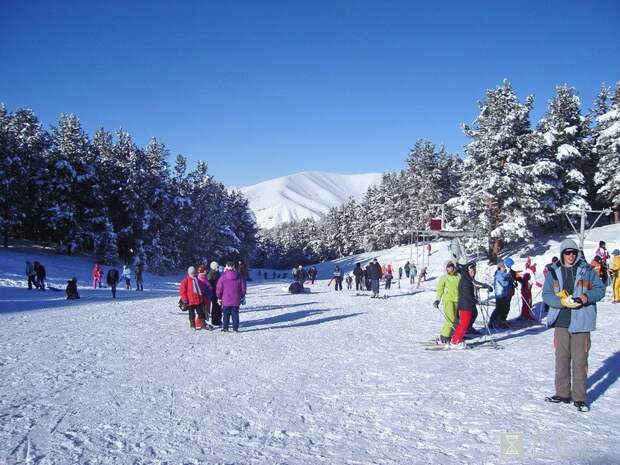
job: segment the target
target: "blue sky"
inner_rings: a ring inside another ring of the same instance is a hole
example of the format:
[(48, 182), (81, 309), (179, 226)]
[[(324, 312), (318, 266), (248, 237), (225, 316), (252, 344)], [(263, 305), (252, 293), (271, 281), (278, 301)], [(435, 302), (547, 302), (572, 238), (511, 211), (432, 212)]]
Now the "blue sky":
[(46, 125), (54, 123), (61, 112), (77, 114), (90, 134), (100, 125), (111, 131), (123, 126), (141, 146), (154, 135), (168, 146), (172, 155), (183, 152), (192, 164), (203, 158), (220, 181), (239, 186), (303, 170), (360, 173), (401, 169), (409, 149), (418, 138), (427, 138), (457, 153), (467, 141), (459, 123), (472, 121), (486, 90), (509, 78), (522, 99), (530, 92), (537, 97), (533, 120), (539, 119), (557, 84), (568, 83), (576, 88), (587, 109), (604, 81), (611, 84), (620, 79), (620, 1), (441, 1), (179, 1), (118, 2), (114, 1), (61, 2), (4, 0), (0, 5), (0, 99), (11, 111), (18, 107), (31, 107)]

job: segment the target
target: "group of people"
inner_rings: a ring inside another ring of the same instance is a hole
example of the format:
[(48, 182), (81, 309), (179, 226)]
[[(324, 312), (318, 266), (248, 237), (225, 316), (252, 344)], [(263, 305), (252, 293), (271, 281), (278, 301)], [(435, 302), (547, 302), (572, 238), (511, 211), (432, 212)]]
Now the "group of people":
[[(106, 275), (106, 282), (111, 291), (113, 299), (116, 299), (118, 285), (122, 278), (125, 283), (125, 289), (130, 291), (132, 273), (129, 265), (123, 265), (122, 272), (119, 273), (118, 269), (114, 267), (110, 268)], [(96, 262), (92, 271), (92, 284), (94, 289), (103, 288), (103, 283), (104, 269), (100, 262)], [(72, 277), (67, 283), (65, 290), (67, 300), (80, 299), (76, 277)], [(136, 279), (136, 291), (144, 291), (143, 283), (144, 265), (139, 261), (134, 268)]]
[(227, 262), (224, 271), (220, 274), (218, 262), (212, 261), (208, 269), (204, 264), (197, 267), (190, 266), (187, 271), (187, 275), (180, 284), (179, 291), (180, 296), (179, 305), (182, 310), (188, 312), (190, 328), (197, 330), (204, 328), (210, 330), (221, 325), (221, 332), (228, 332), (231, 318), (233, 332), (238, 332), (240, 323), (239, 312), (239, 307), (244, 304), (247, 287), (246, 281), (247, 277), (242, 266), (231, 261)]
[(46, 270), (44, 265), (38, 261), (31, 262), (26, 260), (26, 273), (28, 280), (28, 290), (37, 289), (41, 291), (45, 291), (46, 287)]

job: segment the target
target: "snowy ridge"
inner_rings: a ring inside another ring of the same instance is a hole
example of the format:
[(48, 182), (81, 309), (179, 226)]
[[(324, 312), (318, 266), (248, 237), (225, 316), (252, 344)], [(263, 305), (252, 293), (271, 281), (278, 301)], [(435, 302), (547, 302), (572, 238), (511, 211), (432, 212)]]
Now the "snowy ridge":
[(343, 175), (323, 172), (309, 171), (294, 174), (266, 181), (239, 189), (248, 200), (251, 209), (256, 217), (257, 223), (261, 228), (270, 229), (282, 223), (309, 218), (317, 219), (331, 208), (339, 206), (345, 202), (351, 197), (360, 202), (368, 188), (381, 182), (382, 173), (375, 173), (355, 175)]

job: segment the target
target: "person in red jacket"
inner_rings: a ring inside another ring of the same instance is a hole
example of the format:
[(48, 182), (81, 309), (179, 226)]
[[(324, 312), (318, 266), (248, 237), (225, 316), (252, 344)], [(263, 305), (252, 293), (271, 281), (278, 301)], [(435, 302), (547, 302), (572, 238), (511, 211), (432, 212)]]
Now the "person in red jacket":
[(93, 269), (92, 275), (93, 281), (93, 288), (100, 288), (101, 286), (103, 274), (103, 270), (99, 263), (96, 263)]
[(520, 320), (536, 320), (533, 314), (532, 303), (532, 286), (530, 273), (526, 272), (518, 275), (517, 280), (520, 284), (522, 305), (521, 311)]
[[(203, 285), (198, 279), (195, 267), (191, 266), (187, 270), (188, 275), (183, 280), (180, 285), (180, 298), (188, 311), (189, 315), (190, 328), (201, 329), (205, 326), (205, 319), (204, 306), (209, 298)], [(200, 324), (196, 325), (195, 315), (197, 312), (199, 323)]]

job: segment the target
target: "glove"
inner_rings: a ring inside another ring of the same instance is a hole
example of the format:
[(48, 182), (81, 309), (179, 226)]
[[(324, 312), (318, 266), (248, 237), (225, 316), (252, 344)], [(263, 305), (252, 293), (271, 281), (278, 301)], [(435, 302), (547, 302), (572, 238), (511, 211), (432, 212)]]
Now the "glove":
[(179, 300), (179, 303), (178, 303), (180, 310), (185, 311), (187, 311), (187, 306), (188, 304), (182, 300)]
[(433, 303), (433, 305), (435, 308), (439, 308), (439, 304), (440, 302), (439, 300), (435, 300)]
[(246, 300), (245, 296), (243, 296), (240, 301), (240, 305), (246, 305)]
[(574, 309), (574, 308), (578, 308), (582, 306), (582, 302), (579, 297), (575, 298), (568, 294), (567, 290), (563, 290), (556, 295), (560, 298), (560, 302), (563, 307)]

